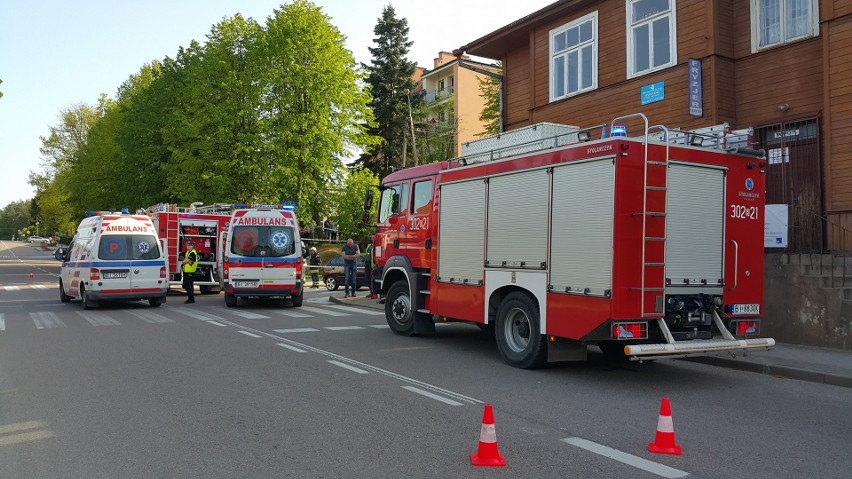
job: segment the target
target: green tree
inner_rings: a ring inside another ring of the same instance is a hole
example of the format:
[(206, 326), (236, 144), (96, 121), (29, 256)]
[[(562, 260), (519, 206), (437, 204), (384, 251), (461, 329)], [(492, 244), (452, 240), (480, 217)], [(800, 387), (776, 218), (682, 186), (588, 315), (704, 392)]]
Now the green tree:
[[(2, 98), (3, 94), (1, 90), (0, 93), (0, 98)], [(1, 78), (0, 80), (0, 84), (4, 83), (3, 82)]]
[(261, 133), (264, 140), (263, 156), (251, 165), (256, 174), (251, 191), (256, 200), (294, 200), (298, 203), (302, 218), (309, 218), (316, 224), (332, 207), (321, 203), (329, 179), (337, 175), (344, 159), (355, 149), (368, 148), (376, 142), (365, 129), (373, 123), (369, 92), (363, 89), (364, 73), (358, 69), (351, 53), (345, 46), (345, 38), (318, 7), (304, 0), (297, 0), (276, 10), (267, 20), (263, 41), (259, 82), (263, 91), (261, 107)]
[[(373, 223), (365, 224), (362, 220), (365, 193), (367, 189), (376, 189), (379, 183), (378, 177), (368, 169), (360, 166), (356, 166), (346, 172), (340, 180), (339, 187), (333, 189), (333, 201), (337, 208), (336, 214), (330, 216), (337, 226), (340, 240), (344, 240), (351, 237), (357, 242), (369, 238), (374, 232)], [(375, 218), (377, 201), (374, 201), (370, 213), (370, 218)]]
[(416, 67), (415, 63), (407, 60), (407, 55), (413, 43), (408, 38), (409, 29), (407, 19), (397, 18), (394, 7), (390, 5), (383, 8), (382, 14), (374, 28), (376, 46), (369, 48), (372, 58), (367, 82), (373, 92), (371, 105), (376, 118), (376, 126), (370, 132), (382, 139), (382, 144), (369, 151), (358, 161), (382, 177), (390, 172), (393, 167), (403, 166), (403, 152), (410, 137), (409, 108), (409, 100), (413, 103), (411, 108), (416, 109), (421, 96), (411, 95), (416, 85), (412, 78)]
[(0, 212), (0, 234), (4, 234), (7, 238), (13, 235), (17, 236), (19, 231), (34, 223), (30, 213), (30, 201), (24, 200), (9, 203)]
[[(485, 105), (480, 113), (479, 118), (485, 127), (485, 131), (476, 136), (486, 136), (500, 133), (502, 128), (501, 121), (501, 78), (493, 76), (483, 76), (479, 78), (479, 87), (480, 95), (485, 101)], [(498, 68), (503, 68), (499, 61), (495, 66)]]

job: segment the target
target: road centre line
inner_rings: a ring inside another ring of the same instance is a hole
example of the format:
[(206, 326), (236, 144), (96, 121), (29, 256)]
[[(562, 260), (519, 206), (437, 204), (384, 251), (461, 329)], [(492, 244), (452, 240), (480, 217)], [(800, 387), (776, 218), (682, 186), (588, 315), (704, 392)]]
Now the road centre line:
[(246, 331), (242, 330), (238, 330), (239, 333), (255, 338), (262, 338), (262, 336)]
[(305, 353), (308, 351), (303, 350), (291, 345), (283, 343), (276, 343), (277, 345), (296, 352), (301, 353)]
[(613, 459), (617, 461), (662, 477), (674, 479), (690, 476), (688, 472), (682, 471), (651, 461), (584, 439), (576, 437), (571, 437), (562, 439), (564, 442), (596, 454)]
[(453, 406), (462, 406), (463, 404), (429, 392), (412, 386), (403, 386), (402, 388), (407, 390), (436, 400)]
[(484, 404), (484, 401), (470, 397), (421, 381), (396, 373), (364, 363), (324, 350), (263, 331), (248, 327), (225, 320), (221, 322), (237, 328), (253, 332), (279, 341), (283, 344), (288, 344), (295, 347), (320, 354), (325, 356), (357, 367), (372, 372), (405, 382), (415, 386), (454, 398), (460, 401), (472, 404)]
[(334, 360), (329, 360), (328, 362), (335, 365), (348, 370), (361, 374), (368, 374), (368, 372), (362, 369)]

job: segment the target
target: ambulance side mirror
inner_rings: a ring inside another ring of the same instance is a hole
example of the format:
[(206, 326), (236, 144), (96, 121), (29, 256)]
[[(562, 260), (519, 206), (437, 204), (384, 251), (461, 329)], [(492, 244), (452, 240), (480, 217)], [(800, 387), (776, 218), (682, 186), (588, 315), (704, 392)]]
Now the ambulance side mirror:
[(64, 260), (65, 252), (66, 251), (64, 248), (60, 248), (54, 251), (54, 258), (57, 260), (62, 261)]

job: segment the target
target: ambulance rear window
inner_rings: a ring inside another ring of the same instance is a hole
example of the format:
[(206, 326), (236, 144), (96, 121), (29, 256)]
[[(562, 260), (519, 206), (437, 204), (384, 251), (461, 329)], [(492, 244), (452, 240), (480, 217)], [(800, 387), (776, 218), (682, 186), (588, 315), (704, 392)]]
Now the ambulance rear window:
[(119, 235), (105, 235), (101, 237), (98, 252), (99, 259), (106, 260), (141, 260), (158, 259), (160, 255), (159, 245), (155, 236), (151, 235)]
[(282, 257), (292, 255), (296, 253), (293, 228), (288, 226), (237, 226), (233, 228), (230, 254), (248, 257)]

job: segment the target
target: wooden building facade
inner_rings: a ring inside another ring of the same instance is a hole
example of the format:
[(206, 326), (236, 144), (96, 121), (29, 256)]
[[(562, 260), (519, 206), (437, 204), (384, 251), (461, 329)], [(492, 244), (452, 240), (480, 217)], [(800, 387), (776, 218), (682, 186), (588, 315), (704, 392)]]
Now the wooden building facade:
[(561, 0), (459, 48), (454, 54), (470, 54), (503, 61), (502, 126), (507, 131), (543, 121), (588, 127), (627, 113), (642, 112), (654, 123), (689, 130), (728, 122), (734, 129), (754, 127), (756, 145), (767, 150), (767, 203), (790, 204), (789, 251), (852, 250), (852, 24), (852, 0)]

